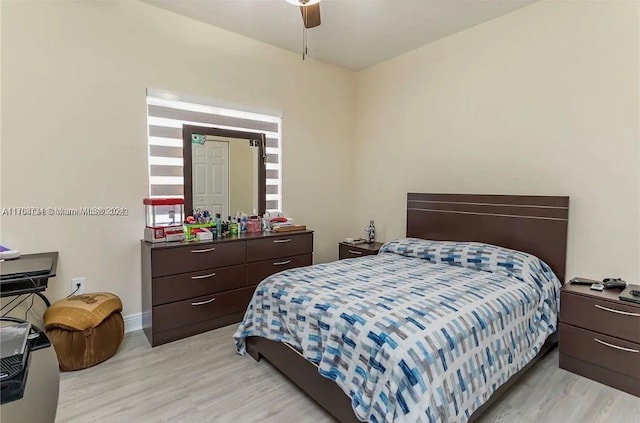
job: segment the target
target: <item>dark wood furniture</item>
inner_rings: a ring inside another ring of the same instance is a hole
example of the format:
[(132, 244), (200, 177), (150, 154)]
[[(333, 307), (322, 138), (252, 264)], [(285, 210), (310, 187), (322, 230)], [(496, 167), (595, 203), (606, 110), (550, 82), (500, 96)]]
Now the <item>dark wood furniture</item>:
[(421, 194), (409, 193), (407, 203), (407, 236), (435, 240), (464, 241), (475, 241), (488, 243), (533, 254), (547, 263), (553, 270), (560, 281), (564, 281), (565, 273), (569, 197), (546, 196), (502, 195)]
[(258, 148), (258, 215), (264, 215), (266, 208), (266, 135), (263, 133), (258, 133), (242, 131), (223, 129), (211, 127), (203, 127), (188, 125), (183, 125), (183, 165), (184, 191), (185, 211), (187, 215), (191, 215), (193, 208), (193, 186), (192, 163), (192, 135), (196, 134), (201, 135), (205, 135), (218, 136), (228, 138), (235, 138), (243, 140), (248, 140), (255, 143)]
[[(483, 242), (527, 252), (538, 256), (549, 265), (562, 283), (565, 271), (569, 197), (502, 195), (448, 194), (419, 194), (409, 193), (407, 199), (407, 236), (425, 239)], [(341, 422), (358, 422), (351, 408), (351, 399), (336, 385), (321, 376), (314, 365), (303, 358), (284, 344), (257, 337), (250, 337), (246, 340), (248, 353), (257, 361), (264, 357), (337, 419)], [(508, 390), (511, 385), (558, 343), (555, 332), (547, 340), (536, 357), (495, 392), (488, 401), (472, 414), (469, 421), (474, 421)]]
[[(58, 252), (54, 251), (47, 253), (24, 254), (17, 258), (0, 262), (0, 279), (2, 279), (0, 286), (0, 297), (11, 297), (23, 294), (37, 294), (47, 290), (49, 279), (55, 276), (58, 265)], [(13, 271), (11, 265), (31, 261), (38, 262), (44, 259), (51, 261), (51, 266), (46, 274), (36, 275), (30, 277), (23, 274), (18, 274), (12, 275)], [(42, 299), (48, 306), (51, 305), (45, 296), (41, 295)]]
[(640, 397), (640, 304), (619, 300), (618, 296), (622, 290), (614, 289), (601, 292), (590, 290), (589, 285), (566, 284), (561, 291), (559, 337), (559, 367)]
[(250, 234), (204, 242), (181, 242), (153, 244), (141, 241), (142, 259), (142, 295), (143, 329), (152, 346), (158, 345), (241, 321), (256, 286), (266, 277), (283, 270), (312, 264), (313, 238), (312, 230), (282, 234), (271, 233)]
[(339, 260), (351, 258), (355, 258), (363, 256), (372, 255), (378, 254), (380, 248), (382, 247), (383, 243), (377, 242), (370, 244), (366, 243), (355, 245), (343, 242), (339, 242)]
[[(43, 292), (48, 288), (48, 279), (56, 276), (58, 256), (58, 252), (46, 252), (44, 253), (26, 254), (14, 259), (9, 259), (0, 263), (0, 275), (2, 275), (2, 282), (0, 285), (0, 297), (18, 297), (24, 294), (28, 295), (34, 294), (40, 297), (48, 309), (50, 302)], [(11, 275), (12, 270), (10, 265), (15, 264), (21, 261), (39, 261), (43, 259), (51, 259), (51, 266), (48, 273), (30, 277), (23, 274)], [(2, 316), (6, 316), (19, 304), (24, 300), (20, 300), (15, 306), (2, 314)]]
[[(0, 396), (3, 402), (0, 406), (1, 421), (5, 423), (42, 422), (54, 422), (56, 417), (59, 395), (59, 369), (57, 356), (54, 348), (45, 333), (38, 330), (38, 337), (29, 341), (31, 351), (30, 351), (26, 369), (15, 378), (3, 380), (0, 384), (2, 390)], [(14, 323), (12, 322), (3, 322), (0, 318), (0, 325)], [(15, 392), (23, 388), (22, 396)]]

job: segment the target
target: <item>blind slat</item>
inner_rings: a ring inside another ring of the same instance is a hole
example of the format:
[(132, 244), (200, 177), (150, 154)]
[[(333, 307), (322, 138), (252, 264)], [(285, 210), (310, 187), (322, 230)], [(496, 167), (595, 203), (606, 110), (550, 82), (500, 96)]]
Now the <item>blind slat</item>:
[(150, 185), (150, 196), (184, 196), (183, 185)]
[(273, 122), (267, 122), (213, 114), (172, 108), (154, 105), (149, 105), (148, 110), (149, 116), (170, 119), (186, 121), (199, 122), (210, 125), (230, 126), (248, 129), (258, 131), (278, 132), (278, 124)]
[(182, 158), (183, 156), (182, 147), (171, 147), (151, 145), (149, 148), (149, 156), (163, 157)]
[(169, 138), (173, 138), (182, 140), (182, 128), (174, 128), (162, 126), (154, 125), (149, 125), (149, 135), (155, 137)]
[(182, 177), (184, 175), (183, 170), (183, 166), (179, 166), (157, 165), (150, 165), (150, 177), (157, 176), (178, 176)]

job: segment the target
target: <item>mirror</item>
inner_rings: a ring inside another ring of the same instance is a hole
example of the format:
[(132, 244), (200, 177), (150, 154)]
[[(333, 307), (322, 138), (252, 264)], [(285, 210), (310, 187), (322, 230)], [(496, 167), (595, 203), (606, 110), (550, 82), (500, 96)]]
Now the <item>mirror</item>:
[(261, 216), (266, 210), (266, 195), (265, 134), (183, 125), (184, 186), (185, 212), (188, 216), (194, 209), (209, 210), (214, 217), (217, 212), (225, 219), (239, 211), (251, 215), (255, 209)]

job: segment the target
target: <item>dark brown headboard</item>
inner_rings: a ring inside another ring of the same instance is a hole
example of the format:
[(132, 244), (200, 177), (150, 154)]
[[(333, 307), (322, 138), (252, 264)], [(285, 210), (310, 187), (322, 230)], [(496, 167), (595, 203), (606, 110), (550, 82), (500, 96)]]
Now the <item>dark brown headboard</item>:
[(458, 241), (474, 241), (487, 243), (530, 253), (545, 261), (563, 283), (565, 278), (569, 197), (550, 196), (497, 195), (409, 193), (407, 197), (407, 236), (424, 239)]

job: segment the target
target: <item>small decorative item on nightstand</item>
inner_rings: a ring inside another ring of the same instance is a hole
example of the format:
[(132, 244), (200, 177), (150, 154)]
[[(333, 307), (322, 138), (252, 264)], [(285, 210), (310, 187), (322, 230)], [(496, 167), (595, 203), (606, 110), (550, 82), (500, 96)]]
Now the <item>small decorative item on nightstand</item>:
[(370, 245), (375, 243), (375, 234), (376, 230), (375, 228), (374, 221), (372, 220), (371, 219), (369, 225), (365, 231), (367, 235), (367, 239)]
[(589, 285), (581, 285), (573, 283), (564, 285), (561, 291), (559, 326), (559, 367), (640, 397), (640, 322), (640, 304), (619, 300), (621, 289), (608, 289), (601, 292), (591, 290)]
[(339, 242), (339, 259), (342, 260), (342, 259), (355, 258), (370, 255), (376, 255), (383, 244), (379, 242), (354, 244), (346, 242)]

